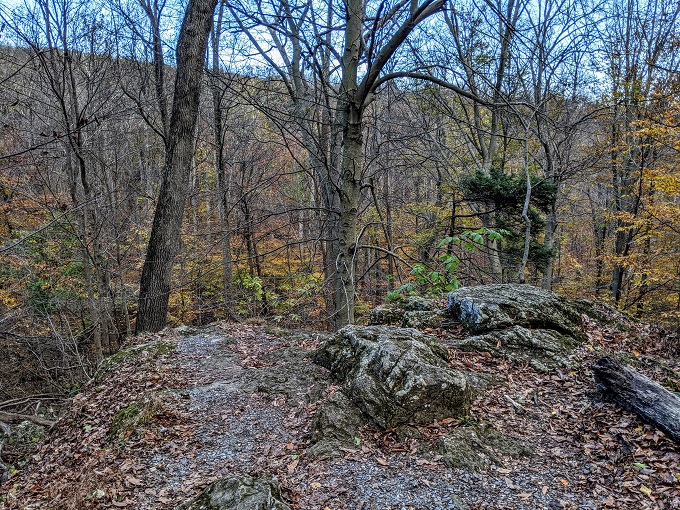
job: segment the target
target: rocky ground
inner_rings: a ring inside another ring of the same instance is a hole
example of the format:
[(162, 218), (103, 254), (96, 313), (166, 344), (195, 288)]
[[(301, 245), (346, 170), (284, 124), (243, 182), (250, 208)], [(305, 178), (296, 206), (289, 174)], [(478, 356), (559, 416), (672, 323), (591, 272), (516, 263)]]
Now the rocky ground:
[[(640, 371), (672, 388), (680, 383), (678, 360), (669, 354), (669, 343), (645, 327), (629, 324), (625, 333), (621, 328), (590, 320), (586, 323), (584, 343), (569, 353), (567, 365), (537, 371), (527, 363), (508, 361), (485, 352), (459, 350), (461, 340), (468, 336), (458, 324), (423, 329), (449, 350), (451, 368), (476, 374), (478, 393), (466, 418), (444, 419), (413, 427), (385, 430), (364, 423), (353, 440), (325, 461), (314, 452), (312, 424), (315, 413), (339, 388), (326, 370), (312, 362), (313, 352), (328, 338), (327, 334), (286, 330), (255, 324), (217, 324), (201, 329), (182, 328), (132, 339), (128, 349), (104, 365), (97, 377), (83, 389), (25, 466), (13, 474), (0, 490), (0, 509), (173, 508), (189, 500), (212, 482), (230, 474), (275, 475), (281, 488), (281, 500), (292, 509), (395, 509), (680, 508), (680, 447), (652, 427), (607, 401), (596, 388), (589, 366), (605, 354), (614, 354)], [(657, 355), (663, 350), (667, 356), (660, 362)]]

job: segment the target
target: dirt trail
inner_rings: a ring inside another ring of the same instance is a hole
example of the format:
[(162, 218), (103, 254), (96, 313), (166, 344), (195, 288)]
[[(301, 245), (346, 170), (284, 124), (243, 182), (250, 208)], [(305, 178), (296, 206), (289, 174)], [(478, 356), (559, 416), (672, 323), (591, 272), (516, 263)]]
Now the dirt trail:
[[(344, 450), (340, 459), (321, 461), (309, 455), (311, 421), (317, 406), (334, 388), (325, 370), (311, 363), (310, 352), (324, 339), (322, 334), (250, 325), (218, 324), (198, 330), (182, 328), (136, 342), (159, 341), (168, 347), (122, 361), (83, 390), (32, 461), (5, 484), (6, 497), (0, 508), (104, 508), (161, 509), (174, 507), (227, 473), (276, 474), (287, 504), (296, 509), (420, 509), (497, 508), (532, 509), (547, 508), (680, 508), (680, 456), (677, 446), (634, 417), (601, 400), (588, 369), (609, 339), (606, 331), (591, 332), (590, 343), (572, 354), (575, 370), (544, 374), (482, 355), (452, 351), (452, 367), (494, 375), (500, 383), (476, 398), (469, 419), (420, 427), (413, 438), (400, 438), (393, 432), (363, 427), (355, 445)], [(491, 465), (476, 473), (446, 466), (430, 447), (440, 437), (472, 423), (484, 423), (525, 443), (535, 454), (525, 459), (500, 458), (502, 465)], [(129, 424), (119, 422), (131, 408), (145, 410)], [(450, 333), (438, 332), (445, 345)]]

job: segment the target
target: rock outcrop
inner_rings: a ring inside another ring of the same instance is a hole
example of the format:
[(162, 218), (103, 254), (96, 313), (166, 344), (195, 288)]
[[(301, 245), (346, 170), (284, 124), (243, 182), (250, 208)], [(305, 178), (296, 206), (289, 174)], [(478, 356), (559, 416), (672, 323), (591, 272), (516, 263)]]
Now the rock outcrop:
[(462, 288), (449, 294), (448, 312), (453, 319), (463, 323), (470, 332), (479, 334), (454, 342), (453, 346), (459, 349), (484, 351), (517, 362), (528, 363), (538, 370), (546, 370), (551, 366), (568, 364), (567, 353), (585, 339), (580, 311), (574, 303), (552, 292), (527, 285), (511, 284), (501, 284)]
[(435, 420), (467, 414), (472, 397), (472, 390), (465, 376), (461, 373), (448, 368), (448, 351), (433, 339), (414, 329), (379, 326), (348, 326), (340, 331), (317, 351), (314, 358), (315, 362), (330, 370), (335, 378), (343, 384), (343, 391), (374, 423), (384, 428), (391, 428), (414, 423), (430, 423)]
[(282, 502), (280, 487), (276, 477), (265, 475), (254, 477), (247, 475), (232, 475), (219, 480), (210, 485), (200, 494), (188, 502), (180, 506), (175, 510), (290, 510), (289, 506)]
[(567, 353), (579, 343), (574, 338), (566, 334), (551, 330), (538, 329), (530, 330), (520, 326), (514, 326), (507, 329), (503, 329), (454, 341), (453, 345), (459, 350), (488, 352), (496, 357), (506, 358), (519, 363), (527, 363), (539, 372), (547, 371), (550, 366), (568, 366)]
[(435, 301), (418, 296), (409, 296), (399, 303), (387, 304), (376, 307), (371, 312), (369, 322), (370, 325), (400, 325), (401, 327), (410, 328), (422, 329), (430, 327), (439, 327), (443, 325), (446, 317), (446, 311), (437, 308)]
[(453, 318), (462, 322), (473, 334), (517, 326), (534, 329), (549, 329), (570, 335), (577, 339), (584, 339), (581, 316), (576, 306), (568, 300), (554, 293), (528, 285), (512, 284), (499, 284), (474, 287), (465, 287), (450, 293), (448, 299), (448, 312)]
[(342, 455), (341, 448), (355, 447), (359, 428), (365, 421), (360, 410), (348, 398), (342, 391), (336, 391), (328, 397), (324, 403), (320, 405), (315, 414), (312, 423), (312, 440), (314, 444), (307, 452), (320, 459), (326, 459)]
[(470, 472), (479, 471), (491, 465), (503, 466), (502, 457), (520, 458), (533, 456), (533, 452), (517, 439), (505, 436), (489, 426), (480, 425), (472, 427), (458, 427), (448, 434), (437, 439), (432, 446), (432, 452), (448, 466), (463, 469)]

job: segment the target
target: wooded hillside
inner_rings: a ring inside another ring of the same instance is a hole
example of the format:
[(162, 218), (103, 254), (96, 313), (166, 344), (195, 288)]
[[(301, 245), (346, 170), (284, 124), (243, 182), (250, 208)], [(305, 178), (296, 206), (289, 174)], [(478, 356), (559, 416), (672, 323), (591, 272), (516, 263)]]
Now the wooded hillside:
[[(414, 292), (434, 294), (483, 283), (523, 282), (580, 298), (597, 298), (641, 319), (677, 328), (680, 323), (680, 143), (677, 52), (680, 6), (672, 1), (505, 0), (478, 2), (463, 0), (383, 1), (234, 0), (217, 4), (208, 41), (198, 115), (188, 166), (174, 189), (186, 195), (173, 210), (182, 218), (181, 243), (173, 243), (169, 293), (143, 297), (168, 299), (168, 324), (203, 324), (219, 319), (266, 318), (287, 327), (312, 325), (332, 329), (360, 320), (374, 304)], [(0, 6), (0, 350), (42, 359), (52, 387), (67, 388), (136, 328), (142, 265), (156, 262), (146, 253), (155, 213), (175, 150), (176, 83), (177, 43), (185, 11), (176, 4), (147, 0), (129, 1), (34, 0), (18, 7)]]

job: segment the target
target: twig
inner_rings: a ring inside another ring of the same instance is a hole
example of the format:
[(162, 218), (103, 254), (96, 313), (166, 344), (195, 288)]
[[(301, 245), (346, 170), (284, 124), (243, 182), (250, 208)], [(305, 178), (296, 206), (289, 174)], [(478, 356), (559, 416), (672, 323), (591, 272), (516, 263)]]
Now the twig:
[(27, 415), (2, 411), (0, 411), (0, 421), (10, 422), (11, 423), (13, 422), (30, 421), (36, 424), (48, 427), (54, 426), (56, 422), (38, 416), (32, 415)]

